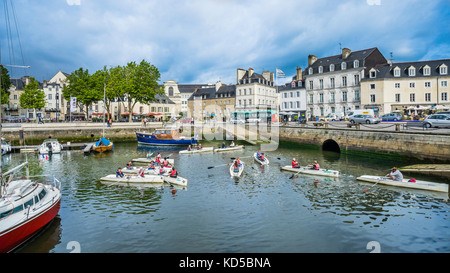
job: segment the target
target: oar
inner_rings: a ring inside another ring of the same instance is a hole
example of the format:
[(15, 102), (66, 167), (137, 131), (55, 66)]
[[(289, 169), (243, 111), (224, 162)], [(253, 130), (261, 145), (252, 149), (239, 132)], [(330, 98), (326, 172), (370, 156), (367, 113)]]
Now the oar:
[[(247, 156), (245, 157), (240, 157), (241, 159), (246, 158), (250, 158), (254, 156)], [(230, 159), (232, 160), (236, 160), (238, 158), (231, 157)]]
[(364, 192), (368, 191), (374, 187), (381, 181), (387, 179), (387, 178), (382, 177), (380, 180), (375, 183), (376, 184), (371, 187), (364, 190), (362, 191)]
[(294, 176), (298, 175), (301, 171), (305, 169), (305, 167), (301, 167), (299, 171), (297, 173), (292, 175), (289, 179), (293, 179), (294, 177)]
[(224, 166), (227, 166), (229, 164), (221, 164), (223, 165), (213, 166), (208, 167), (208, 169), (211, 169)]

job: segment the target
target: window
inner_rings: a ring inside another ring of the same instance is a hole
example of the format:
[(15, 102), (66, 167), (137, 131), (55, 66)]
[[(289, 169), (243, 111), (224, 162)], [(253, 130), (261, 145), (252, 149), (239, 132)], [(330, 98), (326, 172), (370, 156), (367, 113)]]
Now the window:
[(375, 103), (376, 102), (376, 98), (375, 94), (370, 94), (370, 101), (371, 103)]
[(416, 71), (414, 67), (410, 67), (409, 70), (409, 76), (415, 76), (416, 73), (414, 72)]
[(347, 66), (348, 65), (344, 62), (342, 62), (341, 66), (341, 70), (346, 70)]
[(359, 68), (359, 62), (360, 61), (356, 60), (354, 62), (354, 68)]
[(314, 86), (312, 79), (309, 83), (310, 83), (310, 90), (313, 90)]
[(355, 75), (354, 78), (354, 85), (359, 85), (360, 81), (360, 76), (359, 75)]
[(425, 93), (425, 100), (426, 102), (430, 102), (431, 100), (431, 93)]
[(355, 102), (361, 101), (360, 100), (360, 91), (359, 90), (355, 90), (355, 94), (354, 92), (355, 98), (354, 97)]
[(330, 101), (331, 103), (335, 103), (335, 93), (333, 92), (331, 93), (330, 94)]
[(440, 74), (442, 75), (446, 75), (447, 73), (447, 67), (445, 66), (441, 66), (440, 69)]
[(400, 83), (395, 83), (395, 88), (398, 89), (400, 88)]
[(331, 88), (335, 88), (335, 78), (331, 78), (330, 81)]
[(309, 68), (309, 75), (312, 75), (313, 73), (313, 68)]
[(348, 77), (344, 76), (342, 78), (342, 86), (345, 87), (347, 86), (347, 78)]
[(323, 79), (320, 79), (319, 81), (319, 85), (320, 89), (323, 89), (324, 87), (323, 83)]
[(370, 89), (372, 90), (376, 89), (376, 85), (374, 84), (370, 84)]
[(410, 96), (410, 102), (415, 102), (415, 93), (411, 93)]
[(325, 94), (321, 93), (319, 95), (319, 102), (322, 103), (324, 102), (324, 95)]
[(48, 99), (51, 100), (52, 98), (52, 94), (48, 94)]
[(319, 69), (319, 73), (323, 73), (323, 66), (320, 66)]
[(415, 83), (410, 83), (410, 88), (415, 88)]
[(169, 87), (168, 93), (169, 97), (175, 96), (174, 95), (174, 91), (173, 87)]
[(335, 65), (333, 64), (330, 65), (330, 70), (331, 72), (335, 71)]
[(394, 69), (394, 77), (400, 77), (401, 72), (400, 67), (399, 69), (398, 67)]
[(426, 88), (430, 88), (431, 86), (431, 82), (425, 82), (425, 86)]
[(376, 71), (375, 70), (371, 70), (370, 73), (369, 77), (370, 75), (370, 78), (376, 78)]
[(342, 100), (343, 102), (347, 102), (347, 92), (346, 91), (342, 92), (343, 97), (342, 95)]
[(447, 87), (447, 81), (441, 81), (441, 87)]
[(313, 94), (311, 94), (309, 95), (310, 101), (309, 99), (311, 105), (312, 104), (314, 103), (313, 97)]
[(430, 67), (426, 66), (428, 67), (424, 67), (423, 72), (423, 73), (425, 76), (429, 76), (431, 74), (431, 70)]
[(441, 100), (443, 101), (447, 101), (448, 99), (448, 93), (447, 92), (443, 92), (442, 94), (441, 92)]
[(400, 94), (395, 94), (395, 102), (400, 102), (401, 96)]

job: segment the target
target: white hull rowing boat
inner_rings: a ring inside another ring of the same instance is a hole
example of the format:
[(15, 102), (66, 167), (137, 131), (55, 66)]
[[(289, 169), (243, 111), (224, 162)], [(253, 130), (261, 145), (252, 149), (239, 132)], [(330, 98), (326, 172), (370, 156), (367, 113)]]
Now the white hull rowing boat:
[(165, 182), (171, 184), (175, 185), (182, 186), (186, 187), (188, 182), (189, 181), (185, 178), (179, 176), (176, 178), (174, 178), (169, 176), (165, 176), (164, 179)]
[(448, 184), (423, 181), (418, 180), (414, 183), (412, 182), (408, 182), (408, 179), (403, 179), (403, 181), (394, 181), (386, 177), (374, 176), (364, 175), (357, 178), (359, 181), (375, 183), (386, 185), (401, 187), (416, 189), (432, 191), (443, 192), (449, 193), (449, 186)]
[(340, 174), (339, 171), (323, 169), (316, 170), (309, 168), (311, 167), (307, 167), (293, 168), (290, 164), (289, 166), (281, 167), (282, 170), (287, 171), (304, 174), (320, 176), (335, 177), (339, 177)]
[[(151, 161), (154, 161), (154, 159), (142, 158), (138, 158), (130, 160), (135, 163), (137, 163), (150, 164)], [(174, 159), (167, 159), (167, 160), (170, 165), (174, 165)], [(164, 159), (162, 156), (161, 161), (164, 161)]]
[[(126, 167), (121, 169), (124, 174), (136, 174), (139, 172), (140, 168), (141, 167), (134, 167), (128, 168)], [(149, 169), (145, 167), (144, 170), (144, 174), (155, 175), (159, 175), (160, 171), (160, 167), (156, 167), (155, 169)], [(167, 168), (165, 166), (164, 171), (165, 171), (164, 175), (168, 175), (171, 170), (172, 170), (171, 167)]]
[(244, 162), (241, 162), (242, 165), (239, 167), (239, 171), (235, 171), (234, 166), (234, 161), (230, 167), (229, 171), (231, 176), (234, 177), (240, 177), (242, 174), (244, 170)]
[(267, 157), (265, 155), (264, 160), (264, 161), (259, 160), (257, 157), (257, 153), (255, 153), (254, 156), (253, 155), (255, 161), (262, 165), (269, 165), (269, 161)]
[(115, 173), (101, 178), (100, 181), (106, 183), (137, 183), (135, 184), (142, 183), (163, 183), (164, 181), (163, 177), (158, 175), (144, 175), (144, 177), (142, 177), (135, 175), (126, 175), (123, 177), (116, 177)]
[(213, 147), (205, 147), (199, 150), (197, 149), (192, 149), (191, 151), (185, 150), (179, 152), (179, 154), (192, 154), (199, 153), (214, 152)]
[(244, 146), (242, 145), (238, 146), (232, 147), (223, 148), (219, 148), (214, 150), (214, 152), (223, 152), (234, 151), (244, 149)]

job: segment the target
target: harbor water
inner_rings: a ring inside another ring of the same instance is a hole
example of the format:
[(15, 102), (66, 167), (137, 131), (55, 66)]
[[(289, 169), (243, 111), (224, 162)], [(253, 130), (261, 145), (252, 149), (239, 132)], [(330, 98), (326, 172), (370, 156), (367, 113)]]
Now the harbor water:
[[(139, 146), (135, 143), (116, 143), (113, 153), (84, 155), (82, 151), (65, 151), (48, 159), (35, 154), (10, 154), (3, 157), (4, 171), (27, 160), (30, 164), (30, 174), (40, 180), (45, 180), (47, 175), (58, 178), (62, 183), (62, 200), (59, 215), (48, 227), (17, 252), (30, 253), (67, 253), (75, 251), (85, 253), (368, 253), (377, 245), (377, 251), (385, 253), (434, 253), (450, 252), (450, 207), (448, 195), (390, 187), (359, 182), (355, 179), (361, 175), (385, 175), (392, 166), (411, 165), (410, 159), (371, 154), (340, 154), (322, 151), (318, 148), (282, 143), (276, 151), (268, 152), (269, 166), (260, 166), (251, 157), (257, 148), (251, 145), (240, 151), (184, 155), (178, 153), (182, 148), (168, 147), (164, 148)], [(158, 153), (174, 159), (179, 175), (189, 180), (186, 189), (166, 185), (136, 186), (103, 185), (100, 181), (101, 177), (114, 173), (118, 167), (123, 167), (133, 158), (145, 157), (148, 152)], [(294, 157), (303, 165), (317, 160), (323, 168), (341, 171), (341, 178), (316, 177), (279, 171), (281, 166), (289, 165)], [(228, 166), (234, 157), (240, 157), (246, 164), (243, 176), (237, 179), (230, 177)], [(443, 182), (433, 177), (414, 177), (436, 182)], [(219, 143), (210, 142), (203, 145), (217, 147)]]

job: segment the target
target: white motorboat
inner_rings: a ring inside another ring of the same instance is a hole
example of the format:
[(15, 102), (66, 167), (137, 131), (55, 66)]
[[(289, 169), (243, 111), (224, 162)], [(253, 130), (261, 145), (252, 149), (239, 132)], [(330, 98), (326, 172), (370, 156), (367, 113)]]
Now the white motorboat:
[[(0, 252), (11, 252), (31, 238), (40, 230), (54, 219), (58, 213), (60, 208), (61, 194), (61, 184), (55, 177), (53, 186), (40, 183), (27, 179), (14, 180), (10, 177), (8, 182), (2, 180), (0, 202)], [(17, 167), (3, 174), (4, 177), (28, 166), (27, 161)]]
[(239, 145), (241, 146), (236, 146), (224, 148), (218, 148), (213, 151), (215, 152), (223, 152), (234, 151), (244, 149), (245, 146), (243, 145)]
[(179, 154), (191, 154), (202, 153), (213, 152), (214, 150), (214, 148), (212, 147), (204, 147), (201, 149), (196, 149), (192, 148), (189, 152), (189, 150), (184, 150), (179, 152)]
[(304, 174), (319, 176), (335, 177), (339, 177), (340, 176), (340, 172), (335, 170), (321, 169), (317, 170), (310, 168), (312, 167), (307, 167), (293, 168), (291, 164), (287, 166), (281, 167), (282, 170), (287, 171)]
[(401, 181), (395, 181), (386, 177), (376, 176), (364, 175), (357, 178), (358, 181), (368, 182), (399, 187), (431, 191), (442, 192), (449, 193), (449, 185), (444, 183), (439, 183), (417, 180), (411, 183), (409, 179), (404, 179)]
[(255, 161), (262, 165), (269, 165), (269, 161), (266, 155), (264, 158), (264, 160), (260, 160), (257, 156), (257, 152), (256, 154), (255, 152), (253, 156)]
[(39, 146), (39, 150), (40, 154), (56, 154), (60, 153), (63, 149), (63, 146), (59, 143), (57, 139), (47, 139)]
[(1, 154), (3, 155), (11, 152), (12, 148), (11, 150), (11, 145), (7, 143), (5, 138), (2, 137), (1, 140)]
[(241, 161), (241, 164), (237, 170), (236, 170), (234, 166), (235, 162), (234, 160), (229, 169), (229, 171), (231, 176), (234, 177), (240, 177), (242, 174), (244, 170), (244, 162)]

